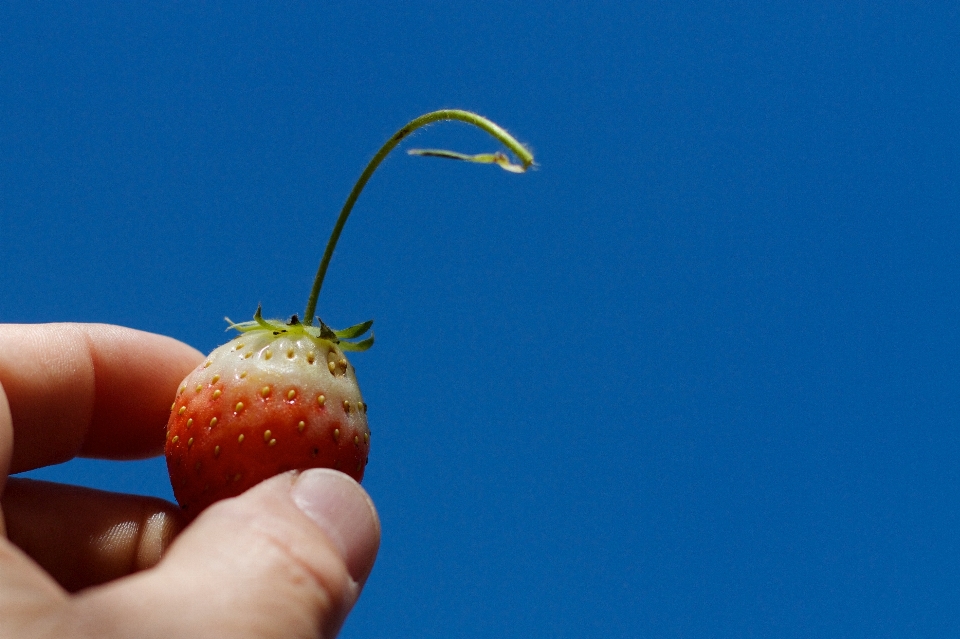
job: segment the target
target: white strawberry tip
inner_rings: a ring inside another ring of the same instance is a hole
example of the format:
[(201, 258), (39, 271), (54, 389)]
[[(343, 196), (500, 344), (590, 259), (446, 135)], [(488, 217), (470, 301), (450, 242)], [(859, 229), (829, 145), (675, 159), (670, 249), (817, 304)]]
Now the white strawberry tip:
[(317, 316), (318, 326), (311, 326), (303, 324), (295, 313), (288, 321), (278, 320), (263, 320), (259, 304), (252, 321), (235, 323), (230, 318), (225, 318), (229, 325), (227, 330), (236, 330), (241, 333), (248, 333), (258, 331), (272, 332), (275, 337), (284, 334), (292, 337), (297, 335), (306, 334), (318, 339), (326, 340), (338, 345), (343, 351), (366, 351), (374, 344), (374, 334), (370, 333), (368, 337), (357, 341), (353, 341), (367, 333), (373, 325), (373, 319), (344, 329), (338, 330), (333, 329), (327, 325)]

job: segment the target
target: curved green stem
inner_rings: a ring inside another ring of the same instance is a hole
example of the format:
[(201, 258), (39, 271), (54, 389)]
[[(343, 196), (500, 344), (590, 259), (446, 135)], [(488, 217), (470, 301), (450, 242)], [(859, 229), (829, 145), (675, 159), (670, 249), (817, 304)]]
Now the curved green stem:
[(437, 110), (423, 115), (411, 121), (397, 132), (385, 143), (368, 164), (347, 198), (334, 227), (320, 263), (304, 314), (303, 324), (312, 325), (321, 288), (331, 259), (340, 235), (357, 199), (372, 175), (388, 154), (406, 137), (418, 129), (435, 122), (446, 120), (457, 120), (477, 127), (485, 131), (502, 143), (520, 159), (521, 166), (509, 164), (501, 154), (491, 154), (472, 156), (440, 151), (419, 152), (424, 155), (437, 155), (478, 162), (496, 163), (509, 170), (521, 173), (533, 164), (534, 158), (526, 148), (502, 128), (486, 118), (471, 112), (460, 110)]

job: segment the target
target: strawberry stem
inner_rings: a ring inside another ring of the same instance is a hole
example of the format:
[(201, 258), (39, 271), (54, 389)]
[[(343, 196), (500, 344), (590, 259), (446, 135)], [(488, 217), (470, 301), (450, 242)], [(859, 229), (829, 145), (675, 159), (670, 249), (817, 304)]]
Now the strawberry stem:
[(483, 163), (494, 163), (511, 172), (523, 172), (533, 164), (534, 158), (526, 148), (502, 128), (486, 118), (471, 112), (460, 110), (437, 110), (423, 115), (411, 121), (392, 136), (369, 162), (348, 196), (334, 227), (320, 263), (304, 314), (303, 323), (308, 326), (312, 325), (321, 288), (332, 256), (344, 226), (360, 194), (374, 172), (389, 153), (406, 137), (418, 129), (437, 121), (456, 120), (475, 126), (485, 131), (502, 143), (520, 159), (520, 165), (511, 164), (501, 153), (472, 156), (446, 151), (428, 150), (415, 153)]

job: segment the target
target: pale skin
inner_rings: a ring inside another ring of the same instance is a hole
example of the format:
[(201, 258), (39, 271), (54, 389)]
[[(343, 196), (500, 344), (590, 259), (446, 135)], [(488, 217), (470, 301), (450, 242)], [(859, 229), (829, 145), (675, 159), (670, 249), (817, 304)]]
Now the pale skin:
[(370, 572), (379, 546), (380, 526), (373, 504), (363, 489), (347, 476), (328, 469), (278, 475), (236, 498), (217, 503), (187, 526), (177, 506), (161, 500), (12, 478), (8, 475), (83, 456), (113, 459), (135, 459), (161, 454), (169, 405), (182, 378), (204, 358), (200, 352), (170, 338), (104, 324), (0, 325), (0, 627), (0, 638), (147, 637), (274, 637), (335, 637)]

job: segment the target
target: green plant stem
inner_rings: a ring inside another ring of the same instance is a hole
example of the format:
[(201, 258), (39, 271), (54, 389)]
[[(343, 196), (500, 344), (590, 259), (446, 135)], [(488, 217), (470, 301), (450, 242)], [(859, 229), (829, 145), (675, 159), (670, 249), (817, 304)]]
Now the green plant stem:
[(320, 292), (329, 264), (342, 231), (357, 199), (372, 175), (388, 154), (406, 137), (418, 129), (435, 122), (447, 120), (455, 120), (470, 124), (484, 130), (503, 144), (516, 155), (524, 170), (533, 164), (534, 159), (531, 153), (520, 143), (503, 129), (491, 121), (477, 114), (462, 110), (437, 110), (423, 115), (411, 121), (392, 136), (381, 148), (367, 165), (346, 200), (337, 220), (321, 260), (304, 314), (303, 324), (312, 325)]

